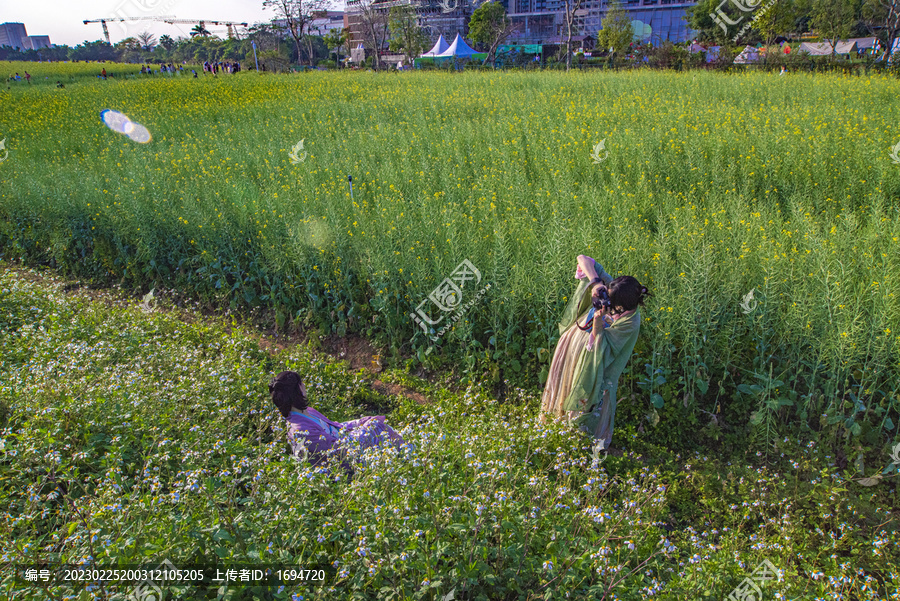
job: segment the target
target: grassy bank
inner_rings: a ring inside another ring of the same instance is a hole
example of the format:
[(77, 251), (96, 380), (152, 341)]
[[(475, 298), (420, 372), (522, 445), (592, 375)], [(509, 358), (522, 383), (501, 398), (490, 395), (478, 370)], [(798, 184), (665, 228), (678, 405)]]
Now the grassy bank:
[[(426, 391), (435, 402), (425, 405), (372, 391), (372, 376), (298, 346), (272, 354), (261, 349), (257, 335), (233, 324), (162, 305), (147, 312), (122, 293), (74, 289), (46, 274), (6, 269), (0, 275), (0, 532), (3, 599), (124, 599), (134, 586), (24, 583), (13, 578), (13, 568), (48, 562), (95, 565), (107, 569), (170, 562), (176, 567), (283, 566), (321, 571), (322, 579), (266, 587), (214, 584), (165, 586), (166, 599), (439, 599), (453, 590), (457, 599), (722, 599), (767, 560), (780, 578), (760, 584), (767, 599), (884, 599), (899, 595), (897, 490), (892, 476), (875, 489), (858, 485), (821, 444), (801, 439), (779, 439), (774, 454), (672, 455), (650, 434), (625, 428), (615, 436), (625, 455), (592, 458), (589, 440), (563, 426), (538, 422), (536, 395), (522, 390), (502, 404), (475, 387), (459, 393), (432, 387), (396, 369), (378, 377)], [(312, 405), (338, 420), (382, 412), (414, 447), (368, 454), (350, 482), (334, 464), (328, 470), (289, 460), (281, 419), (268, 400), (266, 381), (285, 367), (304, 373)]]

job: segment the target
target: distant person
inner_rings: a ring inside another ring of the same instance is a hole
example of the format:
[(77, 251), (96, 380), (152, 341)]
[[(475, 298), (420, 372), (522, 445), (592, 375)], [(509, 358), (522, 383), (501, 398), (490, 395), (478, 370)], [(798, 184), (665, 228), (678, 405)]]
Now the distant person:
[(193, 69), (191, 70), (193, 74), (193, 78), (197, 78), (198, 76), (197, 71)]
[(780, 75), (782, 76), (786, 74), (786, 70), (784, 66), (781, 67)]
[(301, 445), (308, 451), (313, 463), (320, 462), (328, 450), (332, 448), (342, 433), (359, 441), (362, 448), (377, 446), (384, 440), (389, 440), (396, 445), (404, 445), (404, 439), (385, 423), (385, 416), (365, 416), (358, 419), (342, 423), (333, 421), (309, 406), (305, 387), (299, 374), (293, 371), (283, 371), (273, 378), (269, 384), (269, 391), (273, 402), (288, 423), (292, 448), (295, 456), (301, 453)]
[(18, 72), (16, 72), (14, 78), (16, 81), (20, 81), (22, 79)]
[(59, 88), (63, 88), (65, 87), (64, 84), (60, 83), (62, 82), (58, 80), (56, 83), (56, 87)]
[(101, 76), (103, 79), (107, 79), (107, 73), (105, 67), (104, 67), (101, 72)]
[(25, 78), (26, 82), (30, 85), (31, 76), (26, 70), (25, 72)]

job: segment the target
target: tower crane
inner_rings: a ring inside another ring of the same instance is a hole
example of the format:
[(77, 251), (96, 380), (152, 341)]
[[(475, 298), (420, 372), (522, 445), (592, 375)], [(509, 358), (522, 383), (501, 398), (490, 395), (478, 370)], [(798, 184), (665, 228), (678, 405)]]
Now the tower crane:
[(220, 20), (200, 19), (180, 19), (169, 16), (156, 16), (158, 17), (112, 18), (105, 18), (89, 20), (83, 20), (84, 24), (100, 22), (107, 42), (111, 44), (110, 36), (108, 31), (107, 22), (144, 21), (152, 21), (163, 22), (169, 24), (189, 24), (198, 25), (204, 30), (207, 23), (218, 26), (222, 25), (227, 27), (228, 35), (229, 38), (234, 37), (235, 26), (248, 27), (248, 23), (244, 22), (235, 22)]

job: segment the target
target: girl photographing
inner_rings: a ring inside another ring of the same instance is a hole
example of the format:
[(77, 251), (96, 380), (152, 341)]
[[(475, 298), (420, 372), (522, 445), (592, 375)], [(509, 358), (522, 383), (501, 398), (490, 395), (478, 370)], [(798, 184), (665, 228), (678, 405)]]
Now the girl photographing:
[(559, 326), (561, 336), (556, 347), (542, 399), (542, 421), (546, 421), (548, 415), (558, 416), (601, 441), (605, 441), (604, 448), (609, 448), (613, 433), (618, 381), (633, 351), (639, 333), (641, 317), (640, 308), (650, 294), (645, 286), (632, 276), (624, 276), (613, 279), (595, 260), (584, 255), (578, 255), (575, 276), (579, 283), (563, 313)]

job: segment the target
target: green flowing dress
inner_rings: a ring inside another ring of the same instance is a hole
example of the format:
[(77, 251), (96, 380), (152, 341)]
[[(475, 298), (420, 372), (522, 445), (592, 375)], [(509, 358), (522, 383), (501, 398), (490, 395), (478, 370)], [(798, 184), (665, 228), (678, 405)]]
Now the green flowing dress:
[[(591, 292), (588, 279), (583, 278), (563, 313), (559, 326), (561, 336), (555, 351), (542, 400), (542, 411), (568, 419), (571, 423), (599, 440), (605, 440), (607, 448), (611, 444), (614, 421), (618, 380), (632, 353), (637, 340), (641, 318), (639, 308), (616, 317), (613, 323), (596, 334), (592, 351), (586, 349), (589, 333), (581, 330), (575, 322), (583, 324), (591, 308)], [(607, 286), (613, 279), (595, 263), (598, 274)]]

